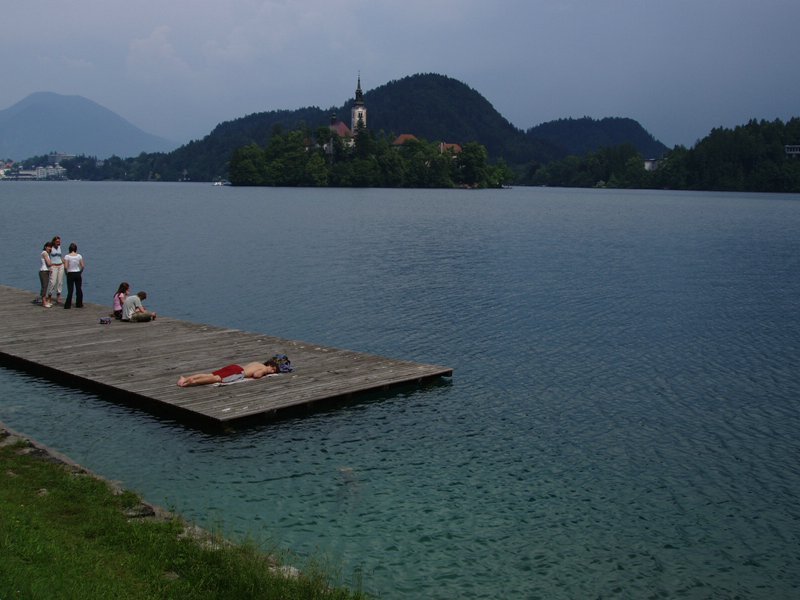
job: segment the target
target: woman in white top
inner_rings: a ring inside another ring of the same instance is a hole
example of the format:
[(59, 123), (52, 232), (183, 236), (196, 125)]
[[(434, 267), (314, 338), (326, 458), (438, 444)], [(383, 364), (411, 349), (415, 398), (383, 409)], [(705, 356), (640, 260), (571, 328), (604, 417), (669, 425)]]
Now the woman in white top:
[(50, 251), (52, 247), (52, 241), (47, 241), (44, 245), (40, 257), (41, 261), (39, 271), (41, 305), (46, 308), (50, 308), (52, 305), (47, 299), (47, 293), (50, 275), (51, 262), (50, 257)]
[(82, 272), (84, 268), (84, 262), (83, 258), (77, 251), (77, 246), (74, 242), (69, 245), (69, 253), (64, 258), (64, 263), (66, 267), (66, 276), (68, 293), (63, 307), (70, 310), (73, 294), (75, 290), (76, 298), (75, 308), (83, 308), (82, 277)]

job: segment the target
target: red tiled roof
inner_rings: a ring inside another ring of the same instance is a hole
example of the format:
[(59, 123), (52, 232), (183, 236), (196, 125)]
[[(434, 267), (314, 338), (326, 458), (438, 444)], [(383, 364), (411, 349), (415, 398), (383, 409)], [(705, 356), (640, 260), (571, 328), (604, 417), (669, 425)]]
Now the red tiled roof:
[(351, 131), (342, 121), (337, 121), (329, 126), (330, 130), (334, 132), (341, 137), (352, 137)]
[(449, 151), (453, 153), (453, 154), (457, 154), (461, 152), (463, 148), (459, 144), (455, 143), (449, 143), (441, 142), (439, 145), (439, 149), (440, 153), (443, 153)]
[(417, 138), (412, 134), (405, 133), (400, 135), (394, 140), (393, 145), (397, 145), (399, 146), (404, 144), (409, 141), (417, 141)]

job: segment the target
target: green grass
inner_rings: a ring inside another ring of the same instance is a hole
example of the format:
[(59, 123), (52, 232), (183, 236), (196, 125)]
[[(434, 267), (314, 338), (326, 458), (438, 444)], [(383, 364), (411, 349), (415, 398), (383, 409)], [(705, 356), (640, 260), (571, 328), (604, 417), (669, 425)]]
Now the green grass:
[(183, 535), (188, 525), (179, 518), (157, 519), (130, 518), (141, 506), (140, 499), (131, 492), (114, 493), (106, 483), (79, 470), (49, 459), (41, 452), (24, 442), (0, 448), (0, 600), (14, 599), (175, 598), (209, 599), (214, 598), (338, 599), (367, 598), (362, 592), (329, 587), (329, 577), (321, 570), (310, 566), (297, 577), (286, 577), (272, 572), (277, 562), (251, 543), (231, 544), (213, 535), (200, 539)]

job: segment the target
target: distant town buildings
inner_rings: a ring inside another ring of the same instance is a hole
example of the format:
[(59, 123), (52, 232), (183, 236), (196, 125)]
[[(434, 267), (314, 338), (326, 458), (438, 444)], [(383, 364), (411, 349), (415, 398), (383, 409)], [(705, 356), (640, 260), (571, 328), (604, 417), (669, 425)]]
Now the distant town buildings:
[(644, 171), (655, 171), (659, 166), (662, 160), (658, 159), (644, 159)]
[(60, 166), (60, 161), (74, 158), (74, 156), (60, 153), (52, 153), (47, 156), (47, 164), (43, 166), (37, 166), (31, 169), (22, 169), (18, 164), (11, 161), (0, 164), (0, 179), (19, 180), (62, 180), (66, 179), (66, 169)]
[(68, 154), (55, 152), (51, 152), (47, 157), (48, 165), (57, 165), (64, 161), (69, 160), (76, 158), (75, 155)]
[(0, 169), (0, 179), (23, 180), (62, 180), (66, 179), (66, 169), (58, 165), (49, 165), (45, 167), (41, 166), (31, 169), (16, 169), (12, 166), (9, 168), (4, 168)]

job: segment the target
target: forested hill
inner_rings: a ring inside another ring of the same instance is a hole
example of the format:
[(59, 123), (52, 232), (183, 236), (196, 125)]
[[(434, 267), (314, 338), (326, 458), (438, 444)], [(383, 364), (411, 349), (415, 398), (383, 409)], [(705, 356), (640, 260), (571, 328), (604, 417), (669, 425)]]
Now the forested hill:
[[(416, 74), (384, 85), (364, 93), (368, 129), (375, 134), (389, 136), (409, 133), (429, 142), (469, 143), (476, 142), (484, 146), (493, 162), (501, 159), (512, 166), (525, 167), (533, 163), (539, 165), (565, 157), (574, 143), (566, 144), (554, 137), (542, 139), (531, 131), (525, 132), (517, 128), (495, 110), (491, 103), (476, 91), (459, 81), (446, 76), (434, 74)], [(112, 178), (209, 181), (218, 178), (228, 178), (228, 163), (235, 150), (254, 143), (264, 148), (275, 132), (305, 129), (310, 139), (319, 128), (328, 126), (332, 113), (349, 126), (352, 101), (350, 96), (342, 105), (324, 110), (316, 107), (255, 113), (220, 124), (204, 138), (189, 143), (170, 153), (142, 155), (134, 159), (106, 161), (103, 171), (92, 172), (89, 164), (82, 164), (81, 175), (87, 178)], [(614, 136), (607, 131), (604, 140), (612, 139), (630, 143), (638, 147), (637, 141), (644, 130), (634, 121), (619, 119), (625, 130), (637, 135), (636, 139), (628, 139), (624, 131)], [(612, 119), (603, 127), (611, 132), (616, 121)], [(592, 131), (597, 127), (590, 119), (585, 125)], [(580, 138), (580, 132), (573, 129), (570, 133), (574, 138)]]
[(756, 192), (800, 193), (800, 159), (791, 152), (791, 147), (800, 144), (800, 118), (795, 117), (784, 123), (779, 119), (772, 121), (752, 121), (733, 129), (717, 128), (691, 148), (677, 146), (665, 154), (655, 170), (648, 171), (643, 168), (641, 154), (632, 145), (626, 144), (611, 148), (604, 148), (583, 157), (573, 156), (530, 170), (523, 183), (535, 185), (574, 187), (601, 187)]
[(209, 181), (220, 178), (228, 178), (228, 162), (233, 152), (237, 149), (254, 143), (262, 146), (266, 145), (276, 130), (289, 131), (306, 127), (315, 128), (323, 124), (329, 123), (331, 111), (324, 111), (316, 107), (308, 107), (295, 110), (285, 110), (255, 113), (234, 120), (221, 123), (209, 134), (202, 139), (193, 141), (166, 155), (153, 155), (146, 157), (149, 163), (144, 178), (148, 178), (147, 174), (158, 173), (160, 178), (168, 181), (185, 178), (196, 181)]
[[(410, 133), (421, 139), (463, 144), (475, 140), (486, 147), (492, 161), (501, 158), (511, 164), (525, 164), (531, 161), (543, 163), (563, 157), (566, 153), (555, 144), (530, 137), (503, 118), (483, 96), (459, 81), (442, 75), (420, 74), (393, 81), (364, 93), (368, 126), (371, 131), (389, 136)], [(184, 172), (192, 180), (209, 180), (215, 177), (227, 177), (224, 167), (235, 149), (254, 143), (265, 146), (274, 132), (306, 128), (311, 132), (330, 123), (332, 114), (349, 126), (352, 97), (339, 106), (324, 110), (316, 107), (256, 113), (220, 124), (205, 138), (190, 143), (165, 156), (152, 157), (152, 167), (168, 180)]]
[(567, 154), (581, 156), (605, 148), (609, 148), (630, 143), (645, 158), (659, 158), (667, 152), (668, 148), (662, 143), (658, 141), (635, 120), (628, 118), (611, 117), (598, 120), (587, 117), (577, 119), (560, 119), (544, 123), (527, 130), (526, 135), (531, 139), (548, 141), (562, 148)]
[[(393, 81), (365, 93), (364, 98), (368, 113), (369, 129), (397, 135), (407, 133), (429, 141), (442, 141), (461, 144), (476, 141), (485, 146), (492, 159), (502, 158), (511, 164), (524, 164), (532, 160), (546, 162), (562, 157), (564, 153), (556, 144), (527, 136), (501, 115), (485, 97), (462, 82), (440, 74), (418, 74)], [(349, 124), (351, 102), (349, 101), (337, 111), (338, 117)]]

